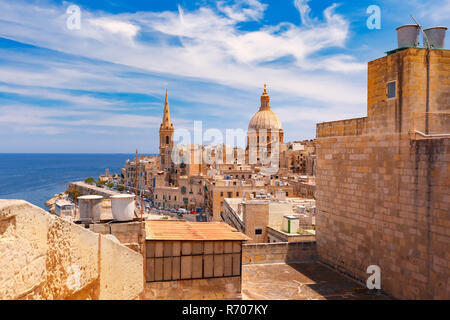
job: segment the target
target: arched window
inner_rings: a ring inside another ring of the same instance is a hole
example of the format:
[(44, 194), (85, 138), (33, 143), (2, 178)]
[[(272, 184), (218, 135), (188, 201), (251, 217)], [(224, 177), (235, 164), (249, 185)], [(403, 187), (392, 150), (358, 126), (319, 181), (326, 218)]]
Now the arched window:
[(169, 144), (169, 136), (166, 136), (166, 144)]

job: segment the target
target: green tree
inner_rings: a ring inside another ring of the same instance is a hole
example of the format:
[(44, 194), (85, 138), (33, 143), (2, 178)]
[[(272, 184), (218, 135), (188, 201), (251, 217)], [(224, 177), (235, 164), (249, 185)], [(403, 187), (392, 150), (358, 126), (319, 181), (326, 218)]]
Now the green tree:
[(89, 183), (90, 184), (96, 181), (95, 180), (93, 177), (90, 177), (84, 180), (86, 182), (84, 183)]
[(119, 185), (117, 188), (117, 190), (121, 192), (125, 190), (123, 189), (125, 189), (123, 185)]
[(78, 197), (82, 196), (82, 194), (81, 190), (76, 188), (73, 186), (69, 186), (67, 190), (66, 191), (70, 198), (73, 200), (77, 199)]
[(100, 180), (96, 182), (96, 185), (99, 187), (104, 185), (107, 183), (104, 181), (100, 181)]
[(114, 183), (109, 183), (107, 184), (108, 188), (113, 188), (114, 187)]

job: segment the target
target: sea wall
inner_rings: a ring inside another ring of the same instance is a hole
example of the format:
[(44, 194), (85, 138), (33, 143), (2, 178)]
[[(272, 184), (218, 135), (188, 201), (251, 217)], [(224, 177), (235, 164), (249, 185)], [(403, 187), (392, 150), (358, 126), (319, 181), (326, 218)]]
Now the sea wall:
[(143, 289), (143, 260), (142, 255), (105, 237), (53, 215), (25, 201), (19, 200), (0, 200), (0, 299), (134, 299), (138, 298)]

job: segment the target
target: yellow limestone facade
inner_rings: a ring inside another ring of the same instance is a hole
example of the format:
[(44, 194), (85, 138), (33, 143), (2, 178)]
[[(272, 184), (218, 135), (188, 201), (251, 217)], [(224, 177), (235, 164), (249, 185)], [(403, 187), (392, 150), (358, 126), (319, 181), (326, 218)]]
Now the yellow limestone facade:
[[(364, 282), (370, 276), (366, 272), (369, 265), (378, 265), (381, 270), (381, 289), (395, 298), (408, 299), (450, 299), (450, 79), (450, 51), (417, 49), (411, 48), (368, 62), (368, 96), (367, 117), (318, 124), (316, 135), (317, 166), (316, 171), (316, 197), (317, 201), (316, 232), (318, 255), (321, 260)], [(391, 96), (387, 95), (389, 85)]]
[(173, 138), (174, 130), (173, 125), (171, 122), (169, 106), (167, 90), (166, 91), (164, 109), (163, 120), (160, 126), (159, 134), (160, 140), (160, 167), (162, 171), (165, 171), (171, 167), (172, 160), (171, 159), (171, 155), (173, 147)]
[[(284, 135), (281, 122), (276, 114), (271, 110), (269, 102), (270, 102), (270, 97), (267, 92), (265, 84), (264, 86), (264, 90), (261, 96), (261, 103), (259, 111), (252, 117), (249, 123), (247, 137), (247, 144), (248, 164), (250, 160), (255, 163), (260, 162), (262, 157), (261, 148), (267, 148), (267, 156), (270, 156), (272, 144), (280, 146), (283, 142)], [(256, 160), (251, 158), (256, 157)]]

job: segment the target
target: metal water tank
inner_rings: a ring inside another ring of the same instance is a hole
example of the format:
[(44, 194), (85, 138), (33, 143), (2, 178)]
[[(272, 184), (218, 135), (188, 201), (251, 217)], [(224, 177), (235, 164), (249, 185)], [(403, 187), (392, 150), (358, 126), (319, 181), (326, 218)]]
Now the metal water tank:
[(419, 45), (420, 26), (416, 25), (405, 25), (397, 28), (397, 34), (398, 48), (409, 47), (418, 47)]
[[(426, 35), (427, 38), (430, 46), (435, 49), (444, 49), (445, 43), (446, 32), (448, 28), (446, 27), (434, 27), (423, 30)], [(426, 41), (424, 38), (424, 46), (426, 45)]]
[(102, 205), (102, 201), (103, 197), (98, 195), (84, 195), (86, 196), (81, 196), (77, 198), (79, 207), (80, 219), (82, 223), (96, 222), (100, 221), (100, 217)]
[(111, 196), (111, 200), (113, 219), (119, 221), (129, 221), (133, 220), (134, 216), (135, 204), (135, 196), (128, 194), (120, 194)]

